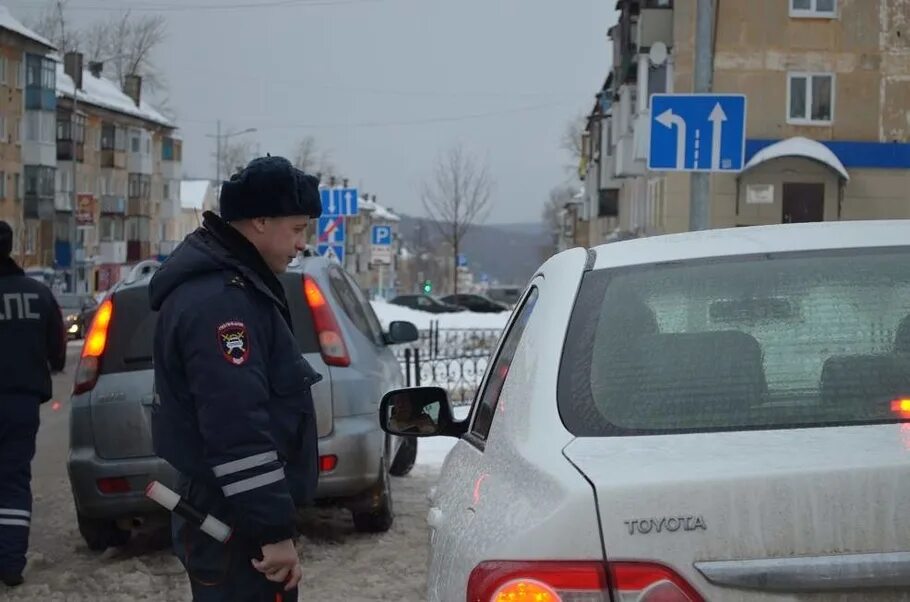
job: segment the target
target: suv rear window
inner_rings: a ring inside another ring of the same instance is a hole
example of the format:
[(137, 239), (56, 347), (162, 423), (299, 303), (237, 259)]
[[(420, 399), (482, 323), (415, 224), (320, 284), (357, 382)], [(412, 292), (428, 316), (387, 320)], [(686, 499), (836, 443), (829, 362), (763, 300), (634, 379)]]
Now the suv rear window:
[(320, 353), (320, 348), (314, 328), (312, 315), (303, 293), (302, 273), (286, 272), (278, 277), (285, 291), (294, 329), (294, 333), (302, 353)]
[(152, 369), (153, 342), (157, 313), (151, 311), (147, 285), (114, 292), (112, 297), (113, 307), (112, 319), (109, 327), (107, 344), (100, 368), (101, 373), (108, 374)]
[(910, 419), (910, 255), (906, 249), (880, 249), (778, 254), (680, 262), (595, 271), (585, 275), (569, 327), (560, 371), (558, 396), (560, 413), (568, 429), (578, 436), (609, 436), (889, 423)]

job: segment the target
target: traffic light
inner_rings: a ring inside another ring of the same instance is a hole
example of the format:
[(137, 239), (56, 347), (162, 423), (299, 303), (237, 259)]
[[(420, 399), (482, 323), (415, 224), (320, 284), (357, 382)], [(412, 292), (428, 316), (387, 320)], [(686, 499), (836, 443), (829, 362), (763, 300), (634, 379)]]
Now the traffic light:
[(432, 282), (429, 280), (425, 280), (423, 284), (423, 290), (425, 294), (429, 295), (432, 291)]

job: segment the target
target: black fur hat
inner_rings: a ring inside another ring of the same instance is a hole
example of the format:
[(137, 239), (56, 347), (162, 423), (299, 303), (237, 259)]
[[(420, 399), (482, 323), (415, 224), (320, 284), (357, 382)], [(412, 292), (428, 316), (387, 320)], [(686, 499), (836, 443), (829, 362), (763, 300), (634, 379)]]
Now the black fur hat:
[(221, 216), (227, 222), (260, 217), (276, 217), (298, 215), (304, 215), (314, 218), (320, 217), (322, 211), (318, 179), (295, 168), (286, 158), (268, 156), (254, 159), (240, 172), (232, 176), (230, 180), (223, 183), (219, 200)]

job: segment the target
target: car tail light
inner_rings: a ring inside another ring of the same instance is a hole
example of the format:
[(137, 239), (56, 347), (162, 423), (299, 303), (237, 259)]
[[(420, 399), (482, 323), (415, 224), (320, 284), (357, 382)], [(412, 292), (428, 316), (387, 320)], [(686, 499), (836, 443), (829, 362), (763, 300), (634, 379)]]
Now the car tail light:
[[(497, 561), (481, 563), (469, 577), (467, 600), (473, 602), (588, 602), (610, 600), (610, 588), (606, 565), (600, 562), (566, 562), (562, 561), (520, 562)], [(683, 579), (671, 570), (663, 566), (643, 563), (613, 563), (609, 568), (615, 602), (704, 602), (703, 598)]]
[(902, 398), (891, 401), (891, 410), (898, 418), (905, 419), (910, 418), (910, 399)]
[(100, 362), (105, 350), (108, 338), (109, 329), (113, 313), (113, 304), (112, 299), (108, 298), (101, 305), (95, 315), (83, 346), (81, 357), (76, 373), (73, 394), (79, 394), (89, 391), (94, 388), (99, 374)]
[(337, 456), (333, 455), (327, 455), (319, 457), (319, 466), (320, 472), (330, 472), (336, 468), (338, 461)]
[(340, 328), (332, 310), (321, 290), (314, 280), (308, 276), (303, 277), (304, 294), (313, 316), (314, 325), (320, 345), (323, 358), (327, 365), (342, 367), (350, 366), (351, 362)]
[(497, 561), (482, 563), (473, 570), (469, 578), (467, 602), (558, 602), (608, 600), (609, 594), (605, 564), (598, 562), (518, 562)]
[(120, 494), (130, 492), (132, 489), (127, 479), (123, 477), (116, 477), (114, 478), (103, 478), (97, 480), (97, 485), (100, 492), (104, 494)]
[(616, 592), (617, 602), (703, 602), (702, 598), (684, 579), (668, 568), (659, 565), (647, 563), (612, 563), (610, 566), (613, 585)]

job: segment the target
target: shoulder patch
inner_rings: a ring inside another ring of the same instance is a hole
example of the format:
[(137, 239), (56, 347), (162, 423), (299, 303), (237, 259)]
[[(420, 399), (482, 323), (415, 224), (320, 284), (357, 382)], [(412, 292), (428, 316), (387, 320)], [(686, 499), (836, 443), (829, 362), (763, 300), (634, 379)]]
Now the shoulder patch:
[(223, 355), (228, 362), (235, 365), (242, 365), (247, 361), (250, 352), (249, 339), (246, 326), (243, 322), (232, 321), (223, 323), (218, 327), (217, 332), (218, 342)]

